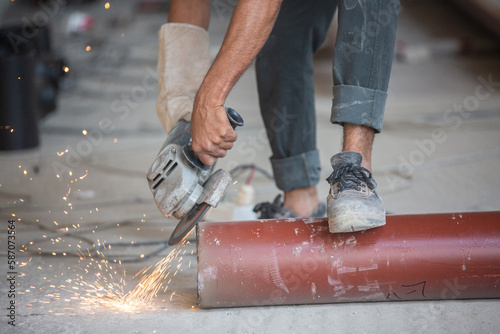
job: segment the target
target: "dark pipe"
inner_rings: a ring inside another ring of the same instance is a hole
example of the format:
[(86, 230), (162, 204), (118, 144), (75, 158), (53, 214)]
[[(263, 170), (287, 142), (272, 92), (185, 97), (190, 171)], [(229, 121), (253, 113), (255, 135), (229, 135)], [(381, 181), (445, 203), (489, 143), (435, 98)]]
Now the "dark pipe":
[(37, 97), (35, 84), (36, 50), (36, 41), (24, 38), (20, 26), (0, 29), (0, 150), (14, 150), (32, 148), (38, 146), (39, 141), (37, 103)]

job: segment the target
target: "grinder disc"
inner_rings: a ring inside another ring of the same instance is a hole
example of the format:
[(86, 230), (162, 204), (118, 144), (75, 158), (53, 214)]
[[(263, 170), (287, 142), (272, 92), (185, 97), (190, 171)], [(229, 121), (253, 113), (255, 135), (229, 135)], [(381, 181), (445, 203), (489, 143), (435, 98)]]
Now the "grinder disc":
[(203, 203), (195, 205), (181, 220), (176, 227), (172, 233), (168, 242), (169, 245), (172, 246), (180, 242), (192, 229), (201, 219), (212, 207), (204, 202)]

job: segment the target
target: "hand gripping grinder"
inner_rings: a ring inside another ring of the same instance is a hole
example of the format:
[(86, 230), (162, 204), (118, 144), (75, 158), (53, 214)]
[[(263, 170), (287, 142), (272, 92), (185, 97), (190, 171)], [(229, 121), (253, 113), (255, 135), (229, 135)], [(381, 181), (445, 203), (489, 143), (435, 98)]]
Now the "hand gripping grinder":
[[(169, 245), (174, 245), (181, 241), (212, 207), (216, 207), (223, 197), (226, 190), (232, 180), (231, 174), (221, 168), (212, 174), (213, 166), (205, 166), (198, 158), (192, 148), (191, 143), (190, 122), (181, 120), (174, 127), (169, 134), (158, 155), (147, 173), (148, 182), (159, 210), (167, 217), (173, 216), (180, 220), (169, 240)], [(233, 129), (244, 124), (243, 117), (232, 108), (225, 108), (230, 123)]]

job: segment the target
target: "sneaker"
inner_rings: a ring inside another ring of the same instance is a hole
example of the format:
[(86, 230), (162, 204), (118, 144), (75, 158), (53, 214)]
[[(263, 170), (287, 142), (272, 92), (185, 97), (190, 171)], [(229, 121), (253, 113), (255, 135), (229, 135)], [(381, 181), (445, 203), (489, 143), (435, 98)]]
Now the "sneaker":
[(327, 213), (329, 225), (329, 231), (332, 233), (341, 233), (365, 230), (385, 225), (385, 210), (384, 203), (375, 190), (377, 185), (370, 172), (361, 166), (362, 157), (361, 154), (354, 152), (342, 152), (331, 157), (331, 164), (334, 170), (327, 180), (330, 184), (330, 192), (327, 199)]
[[(274, 199), (273, 203), (267, 202), (263, 202), (256, 205), (253, 210), (255, 212), (259, 214), (258, 219), (272, 219), (295, 218), (305, 218), (297, 214), (288, 208), (284, 207), (281, 199), (282, 195), (280, 194)], [(326, 212), (326, 207), (324, 203), (320, 203), (317, 210), (309, 217), (324, 217)]]

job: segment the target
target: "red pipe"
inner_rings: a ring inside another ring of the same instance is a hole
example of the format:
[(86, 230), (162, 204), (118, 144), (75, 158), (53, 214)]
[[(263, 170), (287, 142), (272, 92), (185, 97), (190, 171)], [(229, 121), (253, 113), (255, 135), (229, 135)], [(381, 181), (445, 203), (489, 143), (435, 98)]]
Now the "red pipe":
[(198, 292), (200, 308), (269, 305), (329, 303), (343, 302), (454, 299), (483, 298), (500, 298), (500, 212), (478, 212), (474, 213), (458, 213), (387, 216), (387, 225), (368, 231), (343, 234), (332, 234), (328, 232), (327, 218), (306, 219), (262, 220), (239, 222), (201, 222), (198, 226)]

